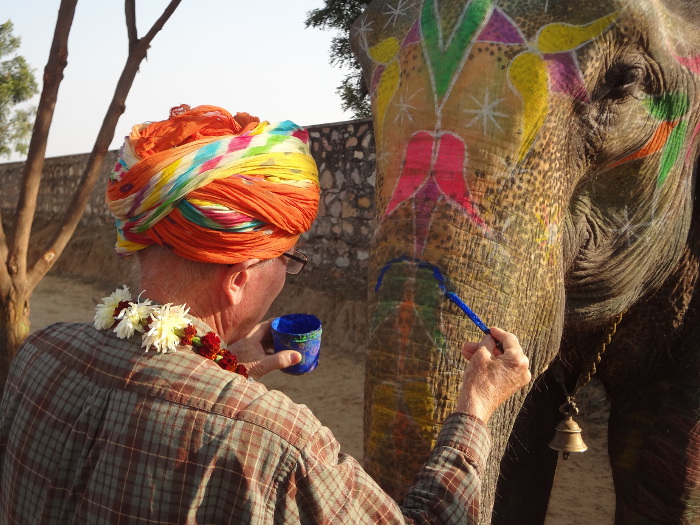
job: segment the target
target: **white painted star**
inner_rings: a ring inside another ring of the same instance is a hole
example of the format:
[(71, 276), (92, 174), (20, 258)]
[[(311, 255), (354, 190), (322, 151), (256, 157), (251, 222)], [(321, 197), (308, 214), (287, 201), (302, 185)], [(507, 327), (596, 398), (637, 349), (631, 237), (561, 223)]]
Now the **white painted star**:
[(627, 246), (632, 246), (632, 244), (640, 238), (639, 233), (647, 228), (648, 224), (647, 222), (639, 223), (634, 223), (629, 213), (628, 207), (625, 205), (624, 212), (624, 220), (620, 227), (614, 230), (619, 238), (625, 238)]
[(408, 16), (408, 11), (412, 6), (414, 0), (398, 0), (396, 6), (387, 5), (386, 10), (382, 13), (390, 16), (384, 26), (385, 29), (391, 22), (392, 27), (394, 26), (399, 16)]
[(473, 119), (468, 122), (464, 127), (470, 127), (476, 122), (480, 120), (482, 121), (484, 135), (487, 134), (490, 122), (502, 133), (503, 130), (497, 121), (495, 117), (507, 117), (507, 114), (495, 111), (496, 106), (504, 100), (503, 97), (492, 102), (489, 101), (489, 94), (487, 91), (484, 96), (484, 100), (482, 103), (472, 96), (469, 97), (474, 101), (478, 109), (464, 109), (463, 111), (466, 113), (475, 115)]
[(353, 27), (354, 32), (360, 39), (362, 43), (364, 48), (368, 47), (367, 39), (367, 35), (373, 31), (372, 25), (374, 24), (374, 21), (366, 19), (368, 17), (362, 17), (359, 22), (359, 25)]
[(415, 91), (407, 99), (403, 94), (399, 96), (399, 100), (396, 104), (398, 110), (396, 115), (393, 122), (403, 123), (404, 120), (412, 121), (411, 110), (416, 110), (415, 106), (408, 103), (423, 89)]
[(391, 153), (388, 151), (383, 150), (382, 152), (377, 155), (376, 156), (376, 162), (378, 165), (388, 163), (391, 158)]

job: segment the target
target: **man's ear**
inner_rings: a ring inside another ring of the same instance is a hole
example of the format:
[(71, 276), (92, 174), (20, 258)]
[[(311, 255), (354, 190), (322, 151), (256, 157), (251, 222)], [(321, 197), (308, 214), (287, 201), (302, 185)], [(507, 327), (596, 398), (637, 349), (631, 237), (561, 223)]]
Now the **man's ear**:
[(252, 266), (260, 262), (260, 259), (250, 259), (229, 266), (224, 275), (222, 284), (224, 289), (224, 293), (229, 300), (230, 304), (235, 305), (241, 302), (245, 289), (250, 279)]

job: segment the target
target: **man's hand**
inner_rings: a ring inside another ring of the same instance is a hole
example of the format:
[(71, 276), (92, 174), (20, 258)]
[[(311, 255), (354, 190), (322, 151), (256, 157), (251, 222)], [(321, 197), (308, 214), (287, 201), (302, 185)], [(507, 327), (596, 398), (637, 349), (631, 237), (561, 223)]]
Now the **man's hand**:
[(269, 319), (258, 324), (248, 335), (229, 346), (229, 350), (237, 356), (238, 361), (247, 367), (250, 377), (257, 379), (272, 371), (288, 367), (298, 363), (303, 357), (297, 352), (288, 349), (274, 354), (270, 325), (273, 319)]
[[(466, 343), (461, 352), (469, 361), (463, 374), (463, 383), (456, 410), (470, 414), (486, 422), (494, 411), (514, 393), (528, 384), (531, 379), (531, 374), (528, 368), (529, 362), (522, 349), (516, 336), (493, 326), (490, 330), (493, 336), (485, 335), (479, 343)], [(503, 344), (504, 353), (497, 349), (495, 338)]]

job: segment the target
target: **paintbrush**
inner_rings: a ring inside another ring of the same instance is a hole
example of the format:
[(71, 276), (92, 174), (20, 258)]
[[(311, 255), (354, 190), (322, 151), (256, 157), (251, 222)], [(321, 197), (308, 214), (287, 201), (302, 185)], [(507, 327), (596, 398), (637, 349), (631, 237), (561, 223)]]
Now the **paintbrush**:
[[(402, 262), (406, 262), (431, 271), (436, 281), (441, 292), (461, 310), (465, 313), (470, 320), (485, 334), (493, 336), (488, 327), (470, 307), (454, 292), (454, 288), (448, 278), (444, 276), (438, 267), (425, 261), (415, 258), (411, 258), (407, 256), (403, 256), (388, 261), (382, 269), (376, 283), (375, 292), (379, 289), (384, 275), (393, 264)], [(493, 337), (496, 342), (496, 347), (502, 352), (504, 352), (503, 343)]]

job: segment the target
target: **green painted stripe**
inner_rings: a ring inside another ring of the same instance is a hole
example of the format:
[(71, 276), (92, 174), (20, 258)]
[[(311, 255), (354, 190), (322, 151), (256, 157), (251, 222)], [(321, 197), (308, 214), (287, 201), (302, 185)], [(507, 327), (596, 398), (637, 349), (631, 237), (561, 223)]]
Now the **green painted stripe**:
[(671, 133), (662, 152), (660, 167), (657, 183), (658, 188), (663, 185), (678, 158), (681, 151), (688, 126), (688, 122), (680, 122)]
[(683, 116), (688, 112), (690, 105), (689, 97), (686, 93), (677, 92), (659, 95), (661, 96), (651, 97), (644, 102), (651, 116), (659, 120), (666, 121), (672, 121), (678, 119)]

